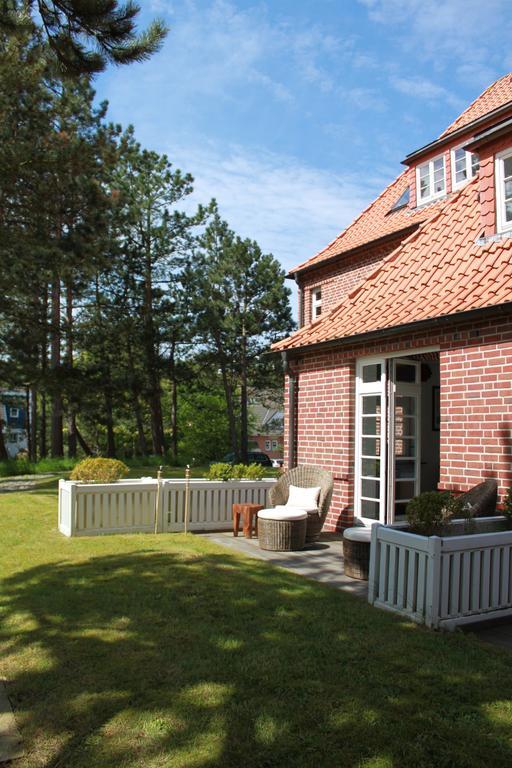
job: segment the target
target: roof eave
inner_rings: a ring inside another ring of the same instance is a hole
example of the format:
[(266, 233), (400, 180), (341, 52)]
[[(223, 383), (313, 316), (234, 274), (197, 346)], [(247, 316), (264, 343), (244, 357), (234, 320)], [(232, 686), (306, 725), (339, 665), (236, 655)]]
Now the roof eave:
[(401, 164), (408, 166), (420, 158), (434, 149), (439, 148), (451, 142), (458, 137), (476, 128), (491, 119), (501, 116), (512, 109), (512, 101), (510, 101), (500, 107), (487, 113), (481, 117), (471, 122), (452, 132), (433, 141), (408, 155), (401, 162)]
[(423, 320), (415, 321), (401, 325), (382, 328), (367, 332), (311, 344), (307, 344), (299, 347), (293, 347), (272, 351), (277, 352), (282, 352), (291, 357), (299, 356), (305, 353), (328, 350), (335, 347), (343, 347), (355, 345), (362, 341), (369, 341), (378, 340), (384, 337), (415, 331), (450, 323), (456, 324), (462, 322), (467, 322), (475, 318), (493, 314), (502, 315), (512, 311), (512, 301), (500, 304), (488, 306)]

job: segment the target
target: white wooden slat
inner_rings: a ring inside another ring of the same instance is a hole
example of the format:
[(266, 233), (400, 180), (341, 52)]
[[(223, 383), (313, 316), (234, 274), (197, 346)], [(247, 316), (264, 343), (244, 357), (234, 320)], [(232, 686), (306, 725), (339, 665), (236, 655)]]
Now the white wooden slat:
[(480, 606), (482, 610), (487, 610), (490, 606), (491, 567), (491, 556), (490, 549), (486, 549), (482, 551), (481, 568), (481, 587)]
[(388, 590), (388, 581), (390, 577), (389, 564), (389, 555), (390, 545), (386, 543), (381, 542), (380, 570), (379, 575), (379, 580), (378, 599), (383, 602), (386, 602), (386, 594)]
[(407, 584), (406, 609), (413, 613), (416, 611), (417, 597), (417, 569), (418, 553), (412, 550), (409, 553), (409, 558), (407, 576)]
[(481, 551), (474, 551), (472, 554), (471, 583), (471, 601), (470, 608), (472, 612), (480, 611), (481, 603), (480, 605), (481, 583)]
[(501, 559), (502, 547), (493, 547), (491, 551), (491, 585), (490, 600), (492, 609), (497, 609), (500, 604), (500, 581)]
[(440, 569), (441, 567), (441, 576), (440, 574), (441, 583), (444, 585), (440, 595), (440, 616), (445, 617), (449, 615), (450, 582), (451, 574), (451, 554), (444, 554), (441, 558)]
[(501, 585), (500, 586), (500, 601), (501, 605), (509, 606), (512, 604), (510, 590), (510, 577), (511, 579), (510, 569), (511, 565), (510, 560), (510, 547), (506, 546), (503, 549), (502, 564), (500, 578)]
[(461, 595), (460, 606), (460, 611), (462, 615), (466, 614), (470, 608), (471, 586), (471, 552), (466, 551), (461, 553), (462, 562), (461, 569), (461, 580), (460, 591)]
[(397, 577), (397, 547), (394, 545), (388, 545), (389, 549), (388, 579), (387, 581), (386, 602), (391, 605), (396, 605)]
[(427, 562), (427, 557), (425, 553), (418, 552), (417, 590), (417, 600), (415, 610), (416, 614), (424, 615), (425, 609), (426, 574)]
[(451, 555), (449, 597), (449, 615), (452, 616), (457, 615), (460, 611), (460, 581), (461, 559), (460, 552), (456, 552)]
[(406, 549), (403, 547), (397, 547), (398, 570), (396, 603), (398, 607), (402, 609), (405, 608), (406, 588), (405, 588), (406, 560)]

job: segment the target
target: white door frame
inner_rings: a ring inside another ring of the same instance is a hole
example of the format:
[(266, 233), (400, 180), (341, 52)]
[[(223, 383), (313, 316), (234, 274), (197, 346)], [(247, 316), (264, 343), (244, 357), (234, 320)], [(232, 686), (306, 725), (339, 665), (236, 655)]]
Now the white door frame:
[[(394, 520), (394, 509), (391, 511), (391, 498), (394, 494), (394, 487), (390, 481), (388, 465), (388, 456), (394, 456), (394, 448), (391, 444), (390, 433), (390, 425), (393, 419), (389, 417), (390, 392), (388, 390), (388, 382), (387, 367), (388, 361), (397, 358), (407, 358), (413, 355), (431, 352), (439, 352), (439, 346), (424, 347), (359, 358), (356, 362), (356, 378), (355, 393), (356, 397), (355, 420), (355, 456), (354, 479), (354, 520), (367, 526), (378, 522), (385, 523), (387, 519)], [(364, 394), (381, 395), (381, 420), (380, 481), (380, 515), (378, 520), (361, 515), (362, 416), (361, 407)], [(381, 363), (381, 376), (379, 381), (368, 383), (362, 381), (363, 366)], [(421, 469), (420, 449), (421, 429), (421, 419), (418, 413), (417, 422), (417, 444), (416, 487), (419, 492), (419, 480)], [(393, 490), (393, 493), (388, 493), (388, 488)]]

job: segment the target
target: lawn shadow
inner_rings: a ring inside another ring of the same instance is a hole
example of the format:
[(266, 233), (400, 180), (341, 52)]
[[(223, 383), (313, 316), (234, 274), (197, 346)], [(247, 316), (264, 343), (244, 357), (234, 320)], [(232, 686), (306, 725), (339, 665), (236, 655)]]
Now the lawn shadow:
[(252, 560), (242, 560), (228, 553), (206, 553), (184, 548), (182, 554), (140, 550), (120, 556), (97, 556), (81, 563), (61, 562), (20, 571), (3, 583), (0, 639), (10, 646), (4, 655), (20, 654), (9, 688), (21, 725), (28, 756), (19, 766), (82, 768), (127, 766), (284, 768), (358, 766), (504, 766), (512, 764), (509, 709), (496, 703), (509, 698), (512, 680), (510, 657), (459, 634), (448, 636), (432, 633), (369, 607), (360, 600)]

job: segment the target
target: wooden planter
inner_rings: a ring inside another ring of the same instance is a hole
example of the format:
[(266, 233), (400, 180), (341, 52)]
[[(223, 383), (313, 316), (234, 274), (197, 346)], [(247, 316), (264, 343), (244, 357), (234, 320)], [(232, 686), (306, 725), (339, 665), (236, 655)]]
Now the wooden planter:
[(399, 613), (430, 627), (451, 629), (462, 624), (512, 615), (512, 531), (504, 529), (504, 517), (475, 518), (476, 533), (465, 534), (463, 521), (454, 521), (455, 532), (459, 535), (429, 537), (408, 533), (406, 529), (376, 524), (372, 527), (368, 600), (373, 605)]

